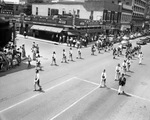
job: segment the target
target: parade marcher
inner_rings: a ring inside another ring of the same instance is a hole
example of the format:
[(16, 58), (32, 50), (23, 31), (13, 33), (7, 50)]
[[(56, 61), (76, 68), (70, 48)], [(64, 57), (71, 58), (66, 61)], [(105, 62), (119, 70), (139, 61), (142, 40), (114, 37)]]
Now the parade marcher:
[(81, 51), (80, 46), (78, 49), (77, 47), (77, 52), (78, 56), (75, 58), (80, 59), (82, 58), (81, 55)]
[(125, 59), (122, 64), (122, 72), (125, 76), (126, 75), (127, 67), (127, 63)]
[(31, 65), (31, 58), (29, 54), (28, 57), (28, 69)]
[(141, 65), (142, 64), (143, 56), (142, 52), (140, 52), (138, 56), (139, 60), (139, 65)]
[(73, 61), (73, 55), (72, 48), (70, 48), (69, 53), (69, 57), (68, 61), (71, 60), (69, 61)]
[(42, 69), (41, 64), (41, 62), (39, 57), (37, 57), (36, 60), (36, 69), (41, 70)]
[(25, 58), (26, 57), (25, 44), (23, 44), (21, 48), (22, 50), (22, 57)]
[(121, 73), (121, 67), (119, 63), (116, 67), (115, 72), (115, 81), (119, 80)]
[(96, 45), (92, 45), (91, 50), (92, 54), (91, 52), (91, 55), (94, 55), (95, 51), (96, 51), (95, 46)]
[(115, 47), (113, 50), (113, 60), (114, 58), (115, 60), (116, 52), (117, 51)]
[(52, 55), (52, 61), (51, 65), (54, 65), (52, 64), (57, 65), (56, 62), (56, 55), (55, 50)]
[(126, 83), (126, 79), (123, 73), (122, 75), (119, 79), (119, 83), (118, 94), (119, 95), (123, 93), (124, 93), (124, 87)]
[(36, 73), (34, 83), (34, 91), (37, 91), (36, 86), (36, 85), (40, 88), (37, 90), (41, 91), (42, 89), (42, 88), (40, 84), (40, 78), (39, 71), (40, 70), (36, 69)]
[(101, 75), (100, 87), (105, 87), (106, 85), (106, 70), (104, 69)]
[(63, 57), (61, 63), (65, 62), (66, 63), (67, 63), (67, 59), (65, 49), (63, 49)]
[(127, 71), (130, 71), (131, 61), (129, 57), (128, 58), (126, 62), (127, 62)]

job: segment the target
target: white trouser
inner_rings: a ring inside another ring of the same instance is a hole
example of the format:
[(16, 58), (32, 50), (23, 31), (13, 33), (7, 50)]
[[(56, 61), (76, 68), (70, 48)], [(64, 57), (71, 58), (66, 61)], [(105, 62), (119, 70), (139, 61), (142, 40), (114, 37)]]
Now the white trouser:
[(115, 80), (119, 80), (120, 74), (120, 72), (116, 72), (115, 76)]
[(120, 85), (119, 84), (118, 93), (122, 93), (124, 90), (124, 86)]
[(106, 79), (104, 78), (102, 78), (100, 84), (101, 87), (104, 87), (106, 84)]

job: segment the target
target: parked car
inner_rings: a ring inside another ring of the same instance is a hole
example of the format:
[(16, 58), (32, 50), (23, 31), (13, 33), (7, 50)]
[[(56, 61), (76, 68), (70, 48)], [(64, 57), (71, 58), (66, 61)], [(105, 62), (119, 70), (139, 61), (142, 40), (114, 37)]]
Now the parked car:
[(139, 39), (141, 40), (139, 40), (135, 43), (138, 45), (146, 45), (146, 41)]
[(131, 47), (133, 45), (128, 41), (130, 40), (123, 40), (122, 39), (121, 44), (123, 48), (124, 49), (128, 47)]
[(141, 40), (147, 42), (145, 43), (150, 43), (150, 37), (145, 37), (147, 38), (139, 39)]

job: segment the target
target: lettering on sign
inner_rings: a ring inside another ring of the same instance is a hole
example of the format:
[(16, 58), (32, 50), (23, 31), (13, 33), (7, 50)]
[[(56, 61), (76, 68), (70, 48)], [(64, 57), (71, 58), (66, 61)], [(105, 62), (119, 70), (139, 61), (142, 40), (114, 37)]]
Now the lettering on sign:
[(26, 22), (27, 21), (30, 21), (32, 19), (29, 17), (25, 17)]
[(46, 19), (39, 19), (40, 22), (46, 22)]
[(84, 22), (80, 22), (80, 25), (85, 25), (85, 23)]
[(60, 20), (57, 22), (60, 24), (66, 24), (66, 21)]

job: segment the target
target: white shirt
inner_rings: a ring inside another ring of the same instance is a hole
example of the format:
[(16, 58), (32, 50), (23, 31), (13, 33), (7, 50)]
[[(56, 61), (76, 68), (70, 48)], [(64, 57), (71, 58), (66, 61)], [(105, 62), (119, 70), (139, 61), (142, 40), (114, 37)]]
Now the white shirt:
[[(106, 80), (106, 72), (102, 72), (101, 77), (101, 79), (104, 79), (105, 78)], [(104, 78), (103, 77), (104, 75)]]
[(36, 73), (35, 80), (36, 83), (40, 78), (39, 73)]
[(121, 67), (120, 66), (116, 66), (116, 72), (121, 72)]

